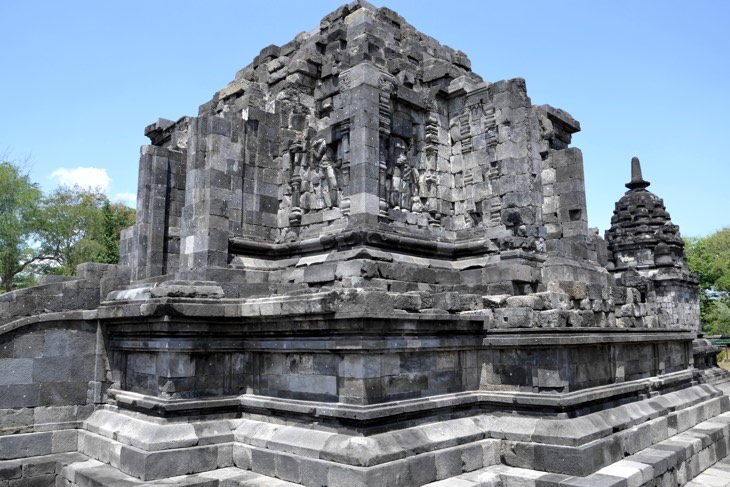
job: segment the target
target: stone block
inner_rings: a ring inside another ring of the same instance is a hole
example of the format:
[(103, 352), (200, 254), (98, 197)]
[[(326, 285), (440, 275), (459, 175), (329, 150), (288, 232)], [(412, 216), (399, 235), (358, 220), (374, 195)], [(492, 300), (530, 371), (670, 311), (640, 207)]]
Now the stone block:
[(158, 375), (167, 378), (182, 378), (195, 376), (196, 372), (196, 363), (190, 355), (186, 353), (176, 353), (164, 352), (148, 357), (143, 357), (138, 354), (138, 359), (149, 360), (149, 365), (145, 367), (145, 372)]
[(40, 384), (40, 402), (45, 405), (57, 406), (86, 404), (87, 395), (88, 382), (46, 382)]
[(55, 478), (57, 459), (53, 458), (40, 459), (32, 463), (24, 464), (23, 467), (23, 477), (37, 477), (45, 475), (51, 475)]
[(482, 468), (485, 464), (485, 454), (483, 446), (481, 442), (477, 442), (460, 448), (461, 448), (461, 464), (463, 472), (470, 472)]
[(19, 433), (26, 433), (32, 431), (34, 422), (33, 415), (34, 408), (19, 408), (17, 409), (0, 409), (0, 435), (3, 435)]
[(55, 357), (64, 356), (69, 357), (78, 355), (80, 353), (86, 353), (93, 354), (95, 350), (96, 340), (95, 334), (87, 331), (68, 329), (66, 330), (48, 330), (45, 336), (43, 354), (44, 357)]
[(200, 441), (192, 424), (183, 423), (175, 423), (160, 425), (154, 425), (144, 421), (138, 421), (132, 420), (126, 422), (114, 432), (114, 438), (123, 443), (147, 451), (155, 451), (189, 447), (196, 445)]
[(568, 381), (563, 378), (560, 370), (549, 368), (540, 367), (537, 371), (537, 381), (536, 385), (541, 388), (549, 388), (547, 389), (562, 388), (568, 386)]
[(119, 469), (123, 472), (146, 481), (212, 470), (217, 469), (218, 459), (218, 448), (215, 444), (207, 446), (167, 450), (152, 452), (147, 452), (123, 445), (120, 452)]
[[(12, 345), (14, 358), (33, 358), (42, 356), (44, 345), (44, 334), (41, 332), (32, 332), (17, 337)], [(0, 359), (3, 357), (0, 353)]]
[(365, 477), (366, 471), (361, 468), (346, 467), (334, 464), (328, 469), (326, 481), (322, 485), (344, 485), (356, 487), (367, 487), (368, 483)]
[(22, 464), (19, 462), (2, 462), (0, 465), (0, 481), (4, 480), (19, 479), (22, 475)]
[(34, 433), (18, 434), (6, 436), (0, 436), (0, 460), (14, 459), (21, 458), (45, 455), (52, 453), (52, 432), (41, 432), (39, 433)]
[(371, 378), (383, 376), (381, 365), (381, 355), (355, 355), (347, 354), (339, 363), (339, 369), (338, 374), (340, 377), (361, 378)]
[(288, 481), (298, 483), (302, 482), (301, 473), (301, 460), (297, 456), (282, 454), (278, 454), (275, 460), (275, 469), (277, 478)]
[(40, 384), (12, 384), (8, 385), (0, 385), (0, 409), (31, 407), (36, 406), (41, 404), (40, 395)]
[(435, 453), (423, 453), (407, 459), (408, 478), (412, 486), (413, 485), (424, 485), (434, 481), (437, 477), (435, 458)]
[(303, 459), (300, 465), (300, 474), (302, 485), (327, 485), (329, 471), (333, 468), (331, 463), (311, 458)]
[[(595, 441), (579, 448), (574, 448), (557, 445), (524, 443), (520, 442), (510, 442), (506, 445), (509, 449), (503, 460), (507, 465), (570, 475), (586, 476), (605, 466), (623, 458), (623, 453), (616, 438), (610, 438), (600, 441)], [(628, 459), (633, 460), (630, 456)]]
[(335, 279), (335, 271), (337, 266), (334, 264), (314, 264), (316, 265), (309, 266), (304, 269), (304, 282), (311, 284), (319, 284), (334, 281)]
[(0, 359), (0, 386), (20, 384), (32, 384), (33, 380), (33, 374), (34, 360), (30, 358), (6, 358), (4, 359)]
[(270, 476), (276, 476), (276, 460), (280, 453), (274, 452), (259, 448), (251, 448), (251, 467), (255, 472)]
[(534, 295), (512, 296), (506, 299), (506, 306), (513, 308), (517, 308), (524, 307), (531, 308), (534, 310), (541, 310), (545, 309), (545, 304), (541, 296)]
[(42, 407), (37, 407), (33, 409), (33, 421), (37, 424), (48, 424), (75, 422), (78, 418), (78, 407), (74, 405), (70, 406)]
[(53, 453), (60, 453), (73, 452), (77, 451), (78, 443), (78, 430), (74, 429), (65, 429), (61, 430), (52, 431), (52, 438), (51, 447)]
[(534, 318), (535, 314), (532, 308), (499, 308), (494, 310), (494, 325), (498, 328), (529, 328), (534, 326), (535, 322)]
[(560, 486), (571, 487), (627, 487), (627, 480), (621, 477), (616, 477), (611, 475), (599, 474), (597, 473), (584, 478), (573, 478), (567, 479), (560, 483)]
[(660, 450), (653, 448), (648, 448), (626, 458), (627, 460), (648, 465), (652, 467), (654, 477), (657, 477), (667, 471), (667, 469), (676, 465), (676, 452), (672, 451)]
[(36, 382), (64, 382), (70, 380), (70, 362), (79, 359), (79, 357), (51, 356), (49, 357), (43, 357), (34, 359), (33, 364), (33, 380)]
[(458, 447), (454, 447), (434, 452), (434, 461), (436, 469), (436, 479), (441, 480), (456, 476), (463, 472), (462, 465), (462, 453)]

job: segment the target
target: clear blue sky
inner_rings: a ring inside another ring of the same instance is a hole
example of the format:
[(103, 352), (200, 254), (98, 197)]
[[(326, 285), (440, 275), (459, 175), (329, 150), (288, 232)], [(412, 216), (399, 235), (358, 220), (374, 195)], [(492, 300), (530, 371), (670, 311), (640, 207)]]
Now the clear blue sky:
[[(630, 0), (594, 1), (378, 0), (372, 3), (394, 9), (419, 30), (470, 56), (473, 69), (487, 81), (524, 77), (533, 103), (563, 108), (581, 122), (582, 132), (574, 136), (573, 145), (583, 150), (587, 186), (589, 225), (605, 230), (609, 226), (614, 202), (621, 196), (630, 177), (630, 158), (639, 155), (650, 189), (664, 199), (668, 210), (684, 236), (703, 236), (730, 224), (727, 199), (730, 192), (730, 131), (726, 118), (730, 111), (730, 1)], [(17, 159), (32, 157), (32, 177), (48, 190), (80, 173), (86, 182), (100, 181), (113, 199), (136, 191), (139, 146), (147, 142), (142, 129), (159, 117), (173, 119), (192, 114), (268, 44), (285, 44), (298, 33), (316, 28), (321, 18), (345, 2), (339, 0), (201, 1), (124, 1), (1, 1), (0, 153), (8, 152)], [(73, 171), (78, 167), (99, 169), (104, 171)]]

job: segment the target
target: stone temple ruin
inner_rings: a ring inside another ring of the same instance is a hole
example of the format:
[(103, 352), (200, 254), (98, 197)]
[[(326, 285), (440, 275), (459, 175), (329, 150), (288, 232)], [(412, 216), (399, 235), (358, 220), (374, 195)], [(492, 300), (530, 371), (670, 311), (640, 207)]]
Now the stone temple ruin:
[(605, 240), (587, 228), (582, 153), (569, 145), (580, 124), (560, 108), (532, 105), (522, 78), (489, 83), (471, 71), (468, 56), (418, 32), (393, 11), (357, 1), (326, 16), (318, 28), (284, 45), (267, 47), (193, 117), (159, 121), (144, 130), (152, 144), (142, 147), (136, 225), (122, 233), (122, 265), (82, 264), (77, 277), (0, 295), (0, 486), (173, 485), (204, 486), (594, 486), (684, 485), (727, 456), (730, 439), (730, 402), (723, 392), (725, 377), (713, 360), (716, 349), (700, 336), (697, 280), (684, 261), (682, 240), (661, 199), (648, 191), (637, 159)]

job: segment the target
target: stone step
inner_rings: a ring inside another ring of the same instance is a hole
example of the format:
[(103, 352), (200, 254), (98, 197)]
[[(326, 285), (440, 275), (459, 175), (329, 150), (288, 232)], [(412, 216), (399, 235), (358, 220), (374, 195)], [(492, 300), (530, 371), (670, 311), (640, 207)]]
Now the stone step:
[(0, 486), (12, 485), (13, 486), (21, 486), (30, 485), (34, 486), (47, 485), (53, 485), (57, 476), (57, 472), (66, 464), (86, 460), (86, 456), (76, 452), (69, 452), (19, 458), (11, 460), (0, 461)]
[(490, 467), (486, 467), (482, 469), (462, 474), (458, 476), (434, 482), (427, 484), (422, 487), (503, 487), (502, 480), (499, 474), (495, 472), (486, 470)]
[(685, 485), (685, 487), (730, 487), (730, 457), (725, 458), (703, 472)]
[(500, 465), (495, 465), (428, 484), (427, 487), (638, 487), (660, 485), (685, 485), (689, 487), (730, 487), (730, 411), (697, 425), (599, 470), (591, 475), (580, 477)]
[(233, 467), (223, 468), (201, 473), (171, 477), (164, 479), (143, 481), (123, 473), (109, 465), (90, 458), (86, 457), (63, 466), (58, 472), (57, 487), (96, 486), (152, 486), (156, 485), (194, 487), (302, 487), (301, 485)]

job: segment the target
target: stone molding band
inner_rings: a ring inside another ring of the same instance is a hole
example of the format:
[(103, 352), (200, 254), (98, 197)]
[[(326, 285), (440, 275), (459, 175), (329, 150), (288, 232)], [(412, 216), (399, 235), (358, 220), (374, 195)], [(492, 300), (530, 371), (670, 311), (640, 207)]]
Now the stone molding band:
[(328, 250), (346, 250), (357, 247), (366, 246), (387, 250), (394, 250), (408, 254), (449, 259), (482, 255), (499, 252), (488, 238), (479, 238), (471, 240), (462, 240), (456, 243), (419, 238), (388, 232), (359, 229), (345, 232), (334, 235), (327, 235), (300, 241), (279, 244), (256, 241), (239, 237), (229, 237), (229, 249), (232, 254), (243, 254), (248, 257), (265, 257), (271, 259), (279, 259), (322, 252)]

